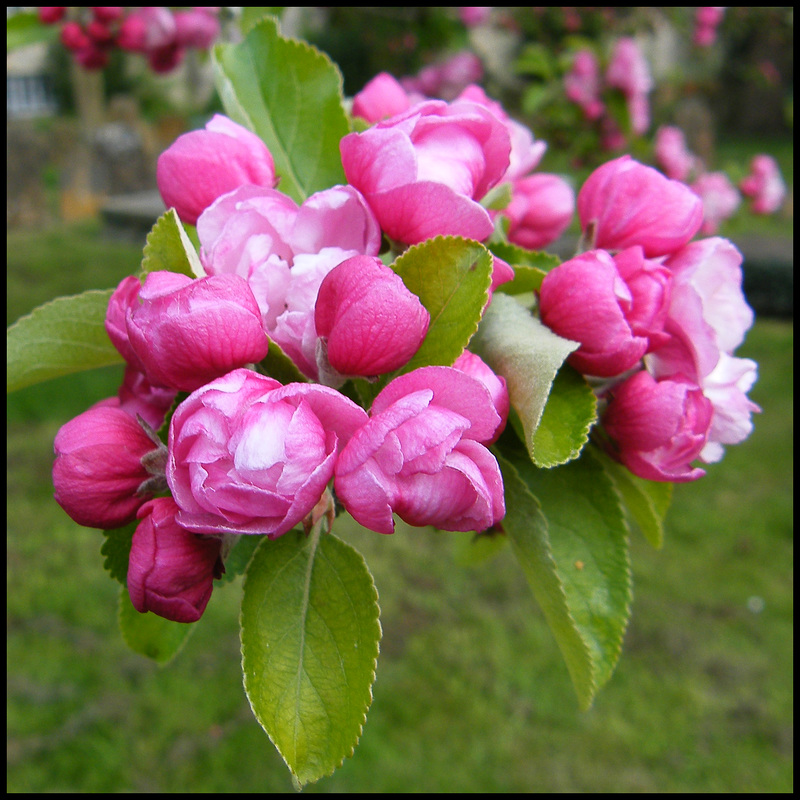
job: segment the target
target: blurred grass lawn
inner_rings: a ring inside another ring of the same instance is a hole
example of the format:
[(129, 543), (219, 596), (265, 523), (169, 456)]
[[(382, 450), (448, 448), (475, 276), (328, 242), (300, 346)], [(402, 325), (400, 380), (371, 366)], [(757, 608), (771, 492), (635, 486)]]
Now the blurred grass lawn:
[[(365, 555), (380, 593), (384, 636), (372, 708), (354, 757), (306, 792), (791, 792), (793, 788), (793, 389), (793, 323), (759, 319), (739, 353), (760, 362), (760, 378), (750, 395), (764, 408), (748, 441), (734, 448), (697, 483), (676, 487), (664, 549), (658, 553), (633, 534), (634, 600), (632, 618), (618, 670), (588, 713), (579, 712), (561, 655), (509, 550), (476, 569), (462, 568), (454, 561), (459, 535), (420, 530), (388, 537), (351, 530), (341, 534)], [(118, 587), (102, 570), (101, 533), (75, 526), (51, 499), (52, 440), (59, 426), (100, 398), (116, 392), (121, 372), (111, 369), (66, 378), (12, 394), (8, 403), (7, 700), (7, 790), (11, 792), (284, 792), (293, 789), (287, 769), (251, 714), (241, 684), (237, 623), (240, 582), (217, 590), (201, 623), (173, 663), (163, 669), (127, 650), (115, 624)], [(112, 286), (138, 266), (141, 249), (104, 240), (92, 225), (8, 236), (9, 321), (56, 295)]]

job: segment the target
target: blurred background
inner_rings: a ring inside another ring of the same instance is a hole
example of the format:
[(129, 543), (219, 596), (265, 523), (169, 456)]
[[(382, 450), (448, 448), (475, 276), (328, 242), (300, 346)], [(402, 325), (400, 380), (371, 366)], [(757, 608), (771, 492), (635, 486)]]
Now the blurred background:
[[(380, 594), (384, 635), (372, 708), (353, 759), (305, 792), (787, 792), (793, 784), (793, 8), (729, 8), (702, 21), (696, 8), (338, 8), (334, 7), (220, 8), (213, 41), (160, 59), (115, 47), (102, 63), (80, 62), (64, 42), (64, 19), (44, 22), (35, 8), (9, 7), (7, 57), (7, 325), (56, 296), (112, 287), (138, 268), (146, 234), (163, 208), (155, 185), (155, 160), (180, 133), (198, 127), (222, 108), (213, 88), (209, 46), (233, 41), (261, 11), (281, 14), (284, 34), (306, 38), (340, 65), (347, 97), (385, 70), (424, 95), (451, 98), (475, 82), (549, 145), (539, 168), (568, 178), (576, 189), (595, 166), (625, 151), (656, 166), (655, 136), (660, 126), (680, 126), (690, 151), (737, 189), (758, 153), (774, 157), (786, 188), (779, 208), (757, 214), (743, 193), (715, 229), (743, 250), (746, 293), (757, 321), (737, 354), (759, 362), (759, 380), (749, 395), (762, 409), (749, 440), (735, 447), (697, 483), (676, 486), (663, 549), (656, 551), (634, 530), (631, 543), (634, 586), (632, 617), (617, 671), (588, 712), (579, 712), (565, 665), (522, 573), (508, 549), (476, 568), (464, 565), (464, 536), (409, 529), (389, 538), (354, 529), (339, 532), (365, 556)], [(239, 580), (218, 590), (182, 652), (165, 668), (129, 651), (117, 629), (118, 586), (103, 571), (102, 534), (75, 525), (51, 499), (52, 441), (60, 425), (118, 389), (122, 371), (110, 368), (60, 379), (10, 394), (7, 407), (7, 789), (11, 792), (291, 792), (289, 772), (248, 708), (241, 681), (238, 629)], [(606, 116), (590, 120), (564, 89), (579, 52), (589, 52), (603, 66), (621, 37), (635, 40), (649, 67), (647, 126), (637, 121), (614, 86), (602, 90)], [(568, 252), (579, 232), (576, 222), (550, 250)]]

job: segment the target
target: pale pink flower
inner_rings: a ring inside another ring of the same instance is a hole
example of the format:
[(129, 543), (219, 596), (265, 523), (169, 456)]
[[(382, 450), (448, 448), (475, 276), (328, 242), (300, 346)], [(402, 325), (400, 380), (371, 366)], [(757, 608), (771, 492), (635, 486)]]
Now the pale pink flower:
[(571, 222), (575, 209), (575, 194), (572, 188), (563, 178), (553, 174), (538, 173), (512, 181), (512, 200), (502, 213), (509, 218), (508, 240), (512, 243), (531, 250), (539, 249), (553, 242), (564, 232)]
[(236, 274), (246, 279), (259, 305), (266, 332), (308, 377), (317, 379), (316, 349), (317, 337), (314, 321), (314, 307), (321, 282), (330, 270), (348, 258), (357, 255), (378, 255), (381, 243), (381, 231), (372, 212), (359, 192), (351, 186), (336, 186), (312, 195), (299, 207), (290, 198), (275, 190), (250, 186), (240, 188), (220, 198), (199, 217), (197, 229), (201, 245), (201, 259), (208, 274)]
[(193, 280), (185, 275), (161, 271), (149, 273), (138, 295), (140, 304), (127, 312), (126, 323), (130, 344), (150, 382), (184, 391), (191, 391), (231, 370), (263, 359), (267, 354), (268, 342), (258, 305), (246, 281), (235, 275), (210, 276)]
[(179, 136), (173, 144), (159, 156), (157, 164), (157, 184), (165, 205), (174, 208), (183, 222), (195, 225), (200, 214), (219, 197), (241, 186), (250, 184), (272, 188), (276, 182), (274, 163), (271, 153), (260, 138), (242, 126), (217, 113), (206, 125), (204, 130), (196, 130)]
[(316, 384), (294, 383), (283, 386), (277, 381), (247, 369), (238, 369), (200, 388), (178, 406), (170, 423), (166, 479), (180, 510), (176, 518), (183, 528), (199, 533), (267, 534), (273, 538), (287, 532), (311, 513), (331, 479), (339, 450), (367, 420), (366, 411), (333, 389)]
[(220, 34), (220, 24), (215, 13), (209, 8), (197, 7), (189, 11), (176, 11), (174, 15), (176, 27), (176, 38), (179, 46), (200, 49), (208, 49), (213, 44)]
[(372, 403), (369, 422), (360, 428), (341, 452), (334, 472), (336, 497), (358, 522), (375, 531), (388, 534), (394, 531), (393, 512), (411, 526), (431, 525), (444, 530), (482, 531), (499, 522), (505, 514), (502, 478), (496, 460), (481, 442), (489, 441), (501, 423), (489, 391), (482, 382), (455, 368), (434, 366), (419, 369), (393, 379)]
[(213, 590), (213, 581), (225, 572), (220, 555), (222, 543), (220, 538), (200, 536), (185, 530), (176, 522), (175, 517), (179, 509), (171, 497), (160, 497), (149, 502), (139, 510), (140, 521), (133, 535), (127, 577), (127, 586), (132, 605), (141, 613), (150, 612), (175, 622), (188, 623), (197, 621), (203, 614)]
[(646, 257), (650, 258), (667, 255), (678, 250), (696, 234), (703, 222), (703, 208), (701, 199), (685, 184), (670, 180), (661, 173), (636, 161), (626, 154), (601, 166), (591, 174), (579, 192), (577, 200), (578, 213), (584, 234), (593, 231), (593, 245), (608, 250), (617, 250), (638, 245), (642, 247)]
[(363, 194), (387, 236), (396, 241), (413, 244), (438, 235), (457, 235), (479, 240), (487, 238), (493, 231), (492, 219), (478, 201), (503, 177), (509, 165), (510, 141), (506, 128), (489, 110), (479, 105), (461, 102), (450, 105), (441, 101), (426, 101), (399, 115), (378, 123), (366, 131), (345, 136), (340, 143), (343, 165), (348, 181)]
[(489, 19), (493, 7), (458, 7), (459, 17), (462, 23), (469, 28), (479, 26), (486, 23)]
[(131, 414), (115, 406), (116, 397), (91, 408), (69, 421), (59, 429), (54, 441), (55, 458), (52, 473), (56, 501), (76, 523), (88, 527), (110, 529), (121, 527), (134, 519), (139, 508), (151, 495), (144, 491), (139, 495), (139, 489), (151, 477), (141, 459), (158, 448)]
[(712, 415), (711, 403), (699, 388), (681, 376), (658, 381), (647, 372), (642, 370), (613, 387), (609, 393), (610, 399), (602, 418), (603, 426), (611, 441), (610, 453), (639, 477), (655, 481), (684, 482), (698, 479), (706, 473), (700, 468), (690, 466), (697, 459), (706, 443)]
[(724, 172), (703, 173), (692, 183), (690, 188), (701, 198), (703, 207), (703, 223), (701, 227), (701, 234), (715, 234), (719, 228), (720, 224), (732, 216), (738, 208), (741, 202), (741, 196)]
[(699, 386), (713, 404), (713, 418), (707, 446), (702, 453), (703, 460), (715, 461), (722, 457), (722, 445), (741, 442), (752, 430), (750, 414), (761, 410), (745, 396), (756, 379), (757, 365), (751, 360), (733, 357), (733, 352), (743, 342), (747, 330), (752, 326), (754, 315), (742, 292), (742, 255), (728, 240), (714, 237), (691, 243), (665, 262), (672, 273), (672, 295), (664, 331), (670, 336), (667, 343), (648, 355), (646, 361), (649, 370), (659, 379), (682, 374)]
[(752, 159), (749, 175), (740, 182), (740, 190), (753, 201), (751, 207), (756, 214), (770, 214), (779, 210), (786, 196), (786, 186), (784, 182), (778, 164), (770, 155), (760, 154)]
[(428, 330), (430, 315), (417, 297), (407, 289), (399, 275), (374, 256), (354, 256), (342, 262), (327, 274), (320, 285), (315, 308), (315, 326), (322, 345), (322, 357), (339, 375), (372, 377), (398, 369), (408, 362), (420, 347)]

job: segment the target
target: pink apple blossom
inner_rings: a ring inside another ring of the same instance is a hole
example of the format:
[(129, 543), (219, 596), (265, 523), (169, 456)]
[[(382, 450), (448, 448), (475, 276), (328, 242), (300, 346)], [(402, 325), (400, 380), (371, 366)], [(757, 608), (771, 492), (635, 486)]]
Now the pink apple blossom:
[[(659, 304), (665, 303), (664, 288), (660, 281), (640, 282), (641, 295), (634, 296), (612, 257), (606, 251), (596, 250), (584, 253), (559, 265), (546, 275), (540, 288), (539, 305), (542, 322), (561, 337), (580, 343), (580, 347), (569, 356), (569, 363), (584, 374), (605, 377), (620, 375), (637, 364), (649, 348), (653, 320), (659, 317)], [(640, 270), (645, 269), (644, 259), (640, 259)]]
[(779, 210), (786, 198), (786, 186), (784, 182), (778, 164), (770, 155), (761, 154), (754, 157), (751, 162), (749, 174), (740, 182), (740, 190), (753, 201), (751, 207), (754, 213), (761, 214), (770, 214)]
[(134, 519), (139, 508), (151, 496), (146, 492), (139, 493), (140, 488), (151, 477), (141, 460), (158, 447), (133, 416), (120, 408), (102, 404), (89, 409), (71, 420), (61, 427), (54, 440), (55, 459), (52, 474), (56, 500), (72, 519), (82, 526), (106, 529), (121, 527)]
[(267, 534), (274, 538), (285, 533), (311, 513), (331, 479), (338, 451), (367, 420), (366, 411), (333, 389), (316, 384), (298, 383), (285, 385), (248, 369), (238, 369), (200, 388), (177, 407), (170, 424), (166, 479), (180, 510), (176, 518), (183, 528), (199, 533)]
[(204, 612), (213, 590), (213, 579), (221, 576), (224, 570), (220, 555), (222, 542), (220, 538), (200, 536), (183, 529), (175, 520), (178, 508), (172, 498), (162, 497), (150, 501), (139, 510), (140, 522), (133, 535), (127, 577), (128, 592), (134, 608), (141, 613), (150, 612), (175, 622), (188, 623), (197, 621)]
[(406, 111), (412, 104), (410, 97), (399, 81), (388, 73), (381, 72), (369, 81), (353, 98), (352, 114), (373, 123)]
[(712, 405), (699, 388), (681, 375), (659, 381), (643, 369), (611, 389), (609, 402), (602, 418), (603, 426), (612, 443), (610, 453), (625, 465), (635, 474), (647, 480), (681, 482), (696, 480), (706, 473), (700, 468), (690, 466), (697, 459), (706, 443), (712, 416)]
[(512, 200), (502, 213), (508, 217), (510, 223), (507, 237), (511, 243), (533, 250), (539, 249), (555, 241), (564, 232), (571, 222), (575, 209), (575, 194), (571, 186), (562, 178), (556, 175), (542, 173), (538, 173), (512, 181)]
[(701, 198), (703, 207), (703, 223), (701, 227), (701, 234), (715, 234), (721, 224), (735, 213), (741, 202), (741, 197), (738, 191), (724, 172), (703, 173), (692, 183), (690, 188)]
[(197, 7), (188, 11), (178, 11), (174, 13), (176, 29), (176, 39), (179, 46), (187, 48), (209, 49), (220, 34), (220, 24), (215, 13), (211, 13), (213, 9), (202, 7)]
[(627, 98), (646, 95), (653, 89), (653, 81), (648, 63), (635, 39), (628, 37), (622, 37), (615, 42), (606, 72), (605, 79), (607, 85), (621, 90)]
[(647, 356), (648, 369), (659, 379), (678, 374), (684, 375), (697, 384), (712, 401), (714, 412), (708, 444), (701, 455), (705, 461), (716, 461), (722, 456), (722, 445), (737, 443), (747, 437), (752, 428), (750, 414), (761, 410), (745, 396), (756, 379), (756, 362), (732, 356), (753, 323), (754, 315), (742, 292), (742, 255), (727, 239), (713, 237), (690, 243), (664, 263), (673, 274), (670, 304), (664, 331), (671, 337), (665, 344)]
[(274, 186), (276, 178), (272, 155), (262, 140), (250, 131), (222, 115), (216, 113), (203, 129), (189, 132), (178, 137), (175, 142), (160, 155), (157, 165), (157, 181), (159, 190), (166, 206), (174, 208), (183, 222), (195, 225), (200, 214), (219, 197), (243, 185)]
[(354, 256), (342, 262), (327, 274), (320, 286), (315, 308), (316, 331), (321, 340), (323, 353), (331, 367), (342, 376), (376, 376), (403, 367), (418, 350), (428, 330), (430, 315), (417, 297), (407, 289), (399, 276), (375, 256)]
[(681, 181), (686, 181), (693, 169), (697, 168), (698, 160), (688, 149), (683, 131), (679, 127), (663, 125), (656, 131), (655, 144), (655, 156), (656, 160), (668, 178)]
[(601, 90), (601, 79), (599, 65), (595, 56), (590, 50), (581, 50), (576, 53), (570, 70), (565, 76), (565, 94), (570, 101), (580, 106), (588, 120), (595, 120), (601, 117), (605, 110), (605, 106), (600, 98)]
[(584, 232), (594, 231), (593, 245), (607, 250), (617, 250), (638, 245), (642, 247), (646, 257), (650, 258), (667, 255), (679, 249), (691, 239), (702, 225), (703, 215), (702, 200), (683, 183), (670, 180), (656, 170), (636, 161), (627, 154), (600, 166), (590, 175), (579, 192), (577, 200), (578, 215)]
[(511, 146), (508, 168), (499, 182), (516, 180), (526, 175), (538, 166), (547, 148), (546, 142), (535, 139), (533, 134), (529, 128), (508, 115), (500, 103), (489, 98), (481, 87), (473, 84), (466, 87), (456, 99), (455, 103), (462, 102), (475, 103), (489, 109), (505, 126), (509, 134)]
[(444, 530), (482, 531), (499, 522), (505, 514), (502, 478), (496, 460), (481, 442), (490, 441), (501, 421), (489, 392), (482, 382), (457, 369), (432, 366), (412, 371), (391, 381), (373, 402), (369, 422), (359, 429), (342, 451), (336, 466), (334, 487), (338, 499), (358, 522), (375, 531), (388, 534), (394, 531), (393, 512), (411, 526), (431, 525)]
[(330, 270), (349, 257), (357, 255), (378, 255), (381, 243), (381, 231), (364, 198), (352, 186), (335, 186), (312, 195), (299, 207), (287, 196), (275, 190), (248, 185), (220, 198), (199, 217), (197, 229), (201, 245), (201, 259), (208, 274), (236, 274), (246, 279), (256, 298), (267, 333), (308, 377), (317, 379), (316, 349), (317, 337), (314, 321), (314, 307), (321, 282)]
[(489, 214), (478, 202), (504, 175), (509, 166), (510, 140), (506, 127), (487, 109), (479, 105), (461, 102), (450, 105), (442, 101), (426, 101), (363, 132), (347, 134), (340, 143), (343, 165), (348, 181), (363, 194), (387, 236), (397, 241), (413, 244), (441, 234), (448, 234), (483, 240), (492, 233), (493, 227)]
[(162, 271), (149, 273), (138, 295), (140, 304), (127, 312), (126, 323), (130, 345), (152, 383), (190, 392), (207, 382), (233, 369), (263, 359), (267, 354), (268, 342), (258, 305), (246, 281), (237, 275), (210, 276), (193, 280), (185, 275)]

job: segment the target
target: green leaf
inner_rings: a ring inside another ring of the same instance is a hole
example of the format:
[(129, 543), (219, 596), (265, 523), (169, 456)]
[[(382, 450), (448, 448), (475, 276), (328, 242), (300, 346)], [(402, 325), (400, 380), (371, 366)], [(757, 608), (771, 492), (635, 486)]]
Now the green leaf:
[(138, 519), (126, 526), (116, 529), (102, 531), (105, 538), (100, 553), (105, 557), (104, 566), (112, 578), (120, 582), (123, 586), (127, 586), (127, 576), (130, 553), (133, 535), (138, 523)]
[(504, 377), (507, 383), (511, 404), (518, 414), (523, 428), (523, 437), (530, 456), (536, 464), (550, 466), (576, 456), (585, 440), (585, 432), (594, 417), (594, 408), (589, 406), (584, 393), (575, 411), (584, 413), (576, 423), (568, 418), (569, 402), (581, 393), (574, 380), (566, 378), (559, 384), (557, 396), (566, 393), (566, 399), (559, 403), (559, 411), (549, 415), (545, 431), (537, 435), (554, 380), (566, 357), (577, 348), (578, 344), (557, 336), (511, 296), (495, 293), (471, 345), (472, 349), (486, 361), (493, 370)]
[(561, 263), (561, 259), (557, 256), (543, 251), (536, 251), (528, 250), (506, 242), (490, 242), (488, 246), (493, 253), (514, 268), (515, 276), (513, 280), (499, 286), (497, 291), (514, 295), (538, 290), (546, 273)]
[(482, 312), (488, 300), (488, 291), (491, 284), (492, 258), (484, 246), (474, 241), (455, 237), (440, 236), (410, 248), (392, 264), (392, 268), (402, 279), (407, 288), (419, 298), (431, 317), (428, 332), (422, 345), (413, 358), (397, 374), (408, 372), (423, 366), (434, 365), (451, 365), (463, 351), (478, 328)]
[(193, 278), (202, 277), (206, 274), (198, 255), (175, 210), (169, 208), (157, 221), (147, 236), (143, 254), (142, 269), (144, 273), (164, 270), (184, 274)]
[(618, 659), (629, 616), (632, 591), (626, 526), (616, 493), (596, 458), (587, 450), (579, 459), (557, 469), (548, 470), (535, 467), (521, 451), (505, 451), (498, 459), (503, 473), (507, 507), (507, 514), (502, 524), (563, 654), (582, 708), (588, 708), (597, 692), (610, 678)]
[(245, 572), (253, 554), (265, 536), (249, 534), (234, 536), (234, 543), (230, 548), (224, 560), (225, 570), (220, 580), (224, 582), (231, 582), (237, 577)]
[(253, 711), (300, 786), (332, 773), (355, 749), (370, 705), (381, 631), (376, 590), (364, 560), (354, 549), (329, 533), (321, 537), (318, 529), (309, 537), (294, 530), (273, 541), (264, 541), (254, 555), (245, 577), (241, 615), (241, 635), (245, 689)]
[(102, 291), (92, 290), (78, 295), (58, 298), (34, 309), (30, 314), (21, 318), (7, 329), (7, 393), (54, 378), (85, 370), (117, 364), (124, 361), (107, 336), (104, 324), (108, 303), (113, 290)]
[(134, 652), (152, 659), (164, 666), (176, 656), (194, 629), (196, 624), (175, 622), (161, 617), (151, 612), (140, 613), (133, 607), (127, 589), (123, 588), (120, 594), (118, 621), (123, 638), (127, 644)]
[(595, 394), (583, 376), (565, 363), (555, 376), (540, 422), (533, 436), (533, 451), (536, 455), (536, 463), (544, 468), (557, 466), (577, 457), (588, 440), (590, 430), (596, 419), (597, 411), (597, 402)]
[(338, 142), (351, 130), (343, 104), (342, 78), (337, 66), (325, 55), (307, 43), (282, 37), (279, 33), (277, 20), (265, 17), (252, 28), (241, 43), (217, 45), (212, 51), (216, 86), (228, 115), (261, 137), (271, 152), (280, 181), (279, 189), (300, 203), (313, 193), (345, 182)]
[(270, 16), (280, 18), (285, 8), (286, 7), (240, 7), (241, 14), (239, 24), (240, 29), (243, 34), (247, 34), (250, 30), (266, 16)]
[(619, 493), (623, 506), (630, 518), (638, 527), (649, 543), (658, 550), (662, 547), (664, 536), (664, 522), (672, 496), (673, 484), (668, 482), (657, 482), (645, 480), (633, 474), (624, 466), (602, 453), (600, 455), (602, 465)]

